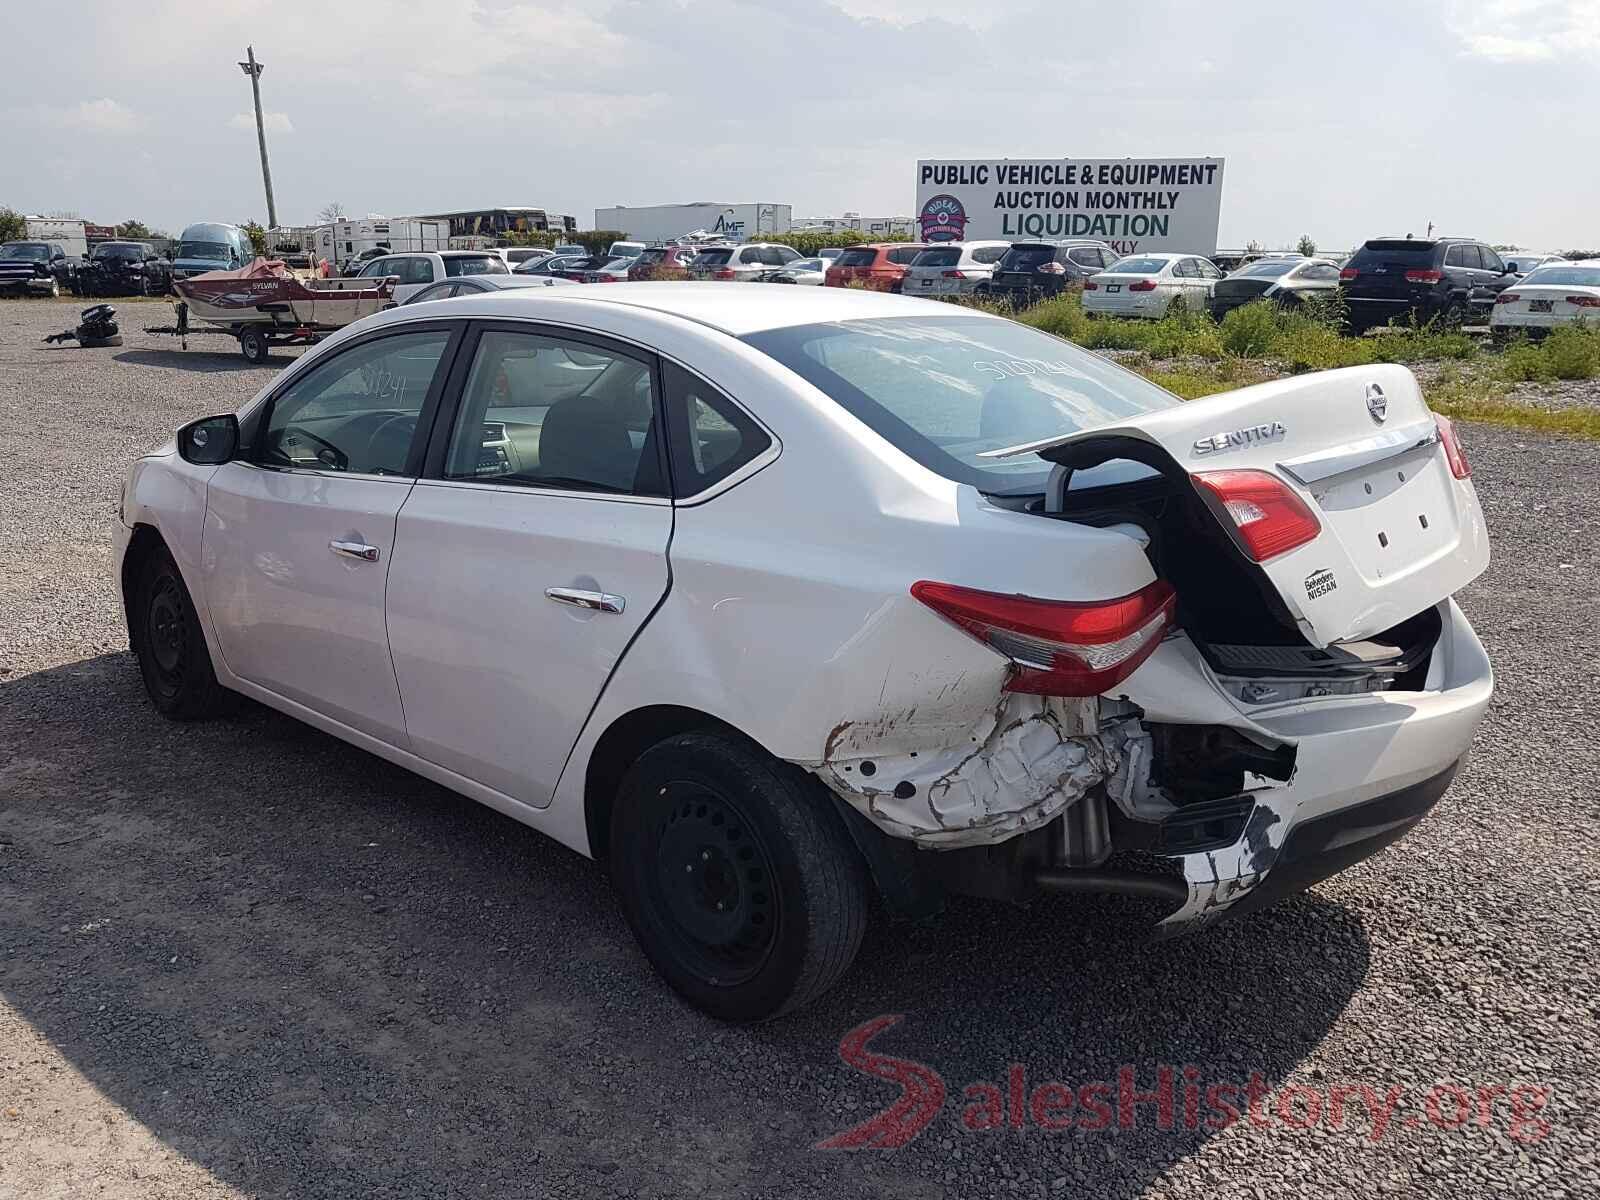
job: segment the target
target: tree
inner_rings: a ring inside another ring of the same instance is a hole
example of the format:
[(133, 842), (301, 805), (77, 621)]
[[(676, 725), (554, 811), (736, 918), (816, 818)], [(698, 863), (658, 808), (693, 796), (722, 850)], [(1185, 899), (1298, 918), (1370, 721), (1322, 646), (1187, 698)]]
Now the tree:
[(151, 230), (142, 221), (130, 220), (120, 224), (116, 227), (119, 236), (128, 239), (145, 239), (152, 236)]
[(240, 223), (239, 227), (250, 240), (255, 255), (264, 256), (267, 249), (267, 233), (263, 226), (253, 220), (248, 220)]
[(1312, 257), (1316, 254), (1317, 246), (1315, 242), (1309, 234), (1303, 234), (1300, 238), (1297, 247), (1299, 253), (1307, 257)]
[(1264, 247), (1258, 240), (1252, 239), (1246, 244), (1245, 250), (1247, 255), (1253, 255), (1260, 256), (1264, 251)]
[(0, 241), (22, 240), (26, 235), (26, 222), (23, 215), (8, 207), (0, 206)]
[(333, 201), (324, 205), (317, 215), (319, 224), (330, 224), (345, 219), (346, 214), (342, 202)]
[(604, 253), (613, 242), (628, 240), (626, 232), (617, 230), (587, 230), (574, 233), (566, 240), (572, 244), (581, 245), (592, 255)]

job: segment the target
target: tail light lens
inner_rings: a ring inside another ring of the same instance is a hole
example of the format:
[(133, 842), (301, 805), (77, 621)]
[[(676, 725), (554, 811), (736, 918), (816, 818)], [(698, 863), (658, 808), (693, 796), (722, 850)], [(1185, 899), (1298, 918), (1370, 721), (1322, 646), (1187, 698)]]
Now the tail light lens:
[(1128, 290), (1131, 292), (1147, 292), (1154, 291), (1157, 285), (1154, 280), (1146, 279), (1130, 284)]
[(1600, 308), (1600, 297), (1581, 295), (1570, 295), (1565, 297), (1566, 302), (1575, 306), (1587, 308)]
[(1356, 268), (1352, 267), (1345, 267), (1340, 270), (1339, 277), (1342, 280), (1355, 280), (1358, 276), (1358, 272)]
[(730, 268), (724, 268), (716, 270), (711, 277), (716, 280), (731, 280), (735, 279), (736, 275), (735, 271)]
[(1091, 279), (1083, 281), (1083, 290), (1087, 291), (1098, 290), (1100, 285)]
[(1520, 299), (1520, 295), (1513, 292), (1502, 292), (1495, 300), (1495, 305), (1507, 304)]
[(1471, 474), (1471, 468), (1454, 430), (1453, 422), (1447, 417), (1435, 413), (1435, 419), (1439, 435), (1452, 475), (1457, 479), (1468, 479)]
[(1232, 521), (1247, 553), (1256, 563), (1265, 562), (1314, 540), (1321, 531), (1320, 521), (1299, 496), (1279, 477), (1265, 471), (1241, 469), (1200, 473), (1194, 476), (1196, 482), (1214, 497)]
[(1407, 270), (1404, 277), (1406, 282), (1413, 283), (1436, 284), (1443, 278), (1442, 272), (1438, 270), (1426, 269), (1424, 270)]
[(1058, 275), (1066, 274), (1066, 269), (1062, 264), (1052, 261), (1043, 264), (1038, 268), (1038, 272), (1043, 274)]
[(955, 279), (966, 279), (965, 273), (959, 270), (946, 270), (942, 272), (942, 278)]
[(1000, 594), (923, 580), (911, 585), (912, 596), (1011, 660), (1016, 669), (1006, 685), (1008, 691), (1053, 696), (1097, 696), (1122, 682), (1149, 657), (1172, 622), (1176, 596), (1169, 584), (1160, 579), (1133, 594), (1105, 602), (1068, 602)]

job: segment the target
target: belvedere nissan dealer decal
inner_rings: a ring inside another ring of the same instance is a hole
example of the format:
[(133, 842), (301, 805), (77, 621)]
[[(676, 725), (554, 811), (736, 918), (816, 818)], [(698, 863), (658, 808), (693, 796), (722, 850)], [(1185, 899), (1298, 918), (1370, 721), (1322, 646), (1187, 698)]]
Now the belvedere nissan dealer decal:
[(1168, 250), (1212, 256), (1216, 251), (1224, 159), (1165, 159), (919, 160), (917, 167), (918, 236), (926, 242), (1000, 238), (1005, 240), (1086, 238), (1104, 241), (1121, 254)]

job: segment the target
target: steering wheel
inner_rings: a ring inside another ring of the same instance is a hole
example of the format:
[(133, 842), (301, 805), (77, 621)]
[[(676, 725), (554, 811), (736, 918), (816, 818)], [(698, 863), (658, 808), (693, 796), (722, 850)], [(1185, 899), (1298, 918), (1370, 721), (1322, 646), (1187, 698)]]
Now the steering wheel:
[[(368, 445), (368, 460), (373, 464), (370, 474), (404, 474), (406, 458), (413, 440), (418, 418), (414, 413), (401, 413), (386, 419), (371, 434)], [(397, 462), (397, 466), (389, 467), (390, 462)]]
[(348, 456), (332, 443), (316, 434), (302, 428), (290, 426), (278, 438), (278, 449), (290, 463), (295, 463), (294, 459), (284, 451), (285, 444), (291, 439), (303, 439), (314, 444), (316, 448), (313, 457), (325, 467), (335, 470), (348, 470)]

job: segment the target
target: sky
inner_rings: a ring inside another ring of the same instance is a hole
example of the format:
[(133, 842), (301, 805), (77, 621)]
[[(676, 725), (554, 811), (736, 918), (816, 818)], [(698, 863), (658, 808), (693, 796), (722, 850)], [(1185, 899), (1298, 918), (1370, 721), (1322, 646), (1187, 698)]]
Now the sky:
[(796, 216), (912, 213), (917, 158), (1225, 157), (1220, 244), (1283, 246), (1308, 233), (1324, 248), (1349, 248), (1367, 237), (1425, 230), (1545, 250), (1600, 244), (1600, 162), (1593, 116), (1600, 93), (1600, 0), (1150, 0), (1112, 5), (1099, 0), (588, 0), (584, 5), (497, 0), (142, 0), (132, 21), (127, 4), (58, 0), (49, 21), (8, 21), (6, 69), (0, 83), (0, 204), (33, 213), (72, 212), (102, 224), (137, 219), (172, 232), (193, 221), (266, 218), (248, 80), (237, 65), (249, 42), (266, 66), (261, 83), (280, 224), (308, 224), (331, 201), (352, 215), (398, 215), (524, 204), (574, 214), (587, 229), (598, 206), (714, 201), (790, 203)]

